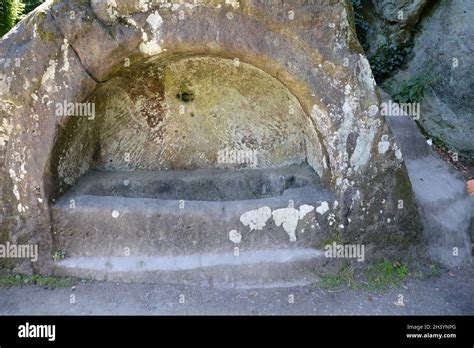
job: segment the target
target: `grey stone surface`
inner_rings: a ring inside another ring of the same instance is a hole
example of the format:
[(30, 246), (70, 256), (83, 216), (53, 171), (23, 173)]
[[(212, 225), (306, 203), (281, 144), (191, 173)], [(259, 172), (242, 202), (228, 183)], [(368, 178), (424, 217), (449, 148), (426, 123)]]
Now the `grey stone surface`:
[(339, 266), (339, 260), (325, 258), (323, 252), (315, 249), (275, 249), (271, 250), (242, 251), (237, 257), (234, 252), (175, 256), (149, 257), (99, 257), (73, 258), (59, 262), (55, 267), (54, 274), (58, 275), (114, 281), (190, 285), (225, 288), (226, 287), (244, 288), (263, 287), (286, 287), (308, 285), (315, 283), (321, 274), (334, 272)]
[[(305, 187), (322, 189), (321, 180), (312, 168), (307, 165), (294, 165), (281, 167), (260, 169), (242, 169), (238, 170), (226, 169), (203, 169), (183, 171), (147, 171), (143, 170), (129, 171), (92, 171), (81, 178), (71, 191), (82, 195), (111, 196), (133, 198), (148, 198), (165, 200), (202, 201), (227, 201), (250, 200), (282, 196), (287, 190)], [(327, 192), (329, 198), (331, 194)]]
[[(473, 227), (474, 215), (474, 197), (468, 196), (464, 179), (458, 172), (447, 163), (442, 160), (435, 154), (421, 134), (415, 122), (409, 116), (401, 116), (397, 117), (392, 116), (386, 118), (398, 138), (418, 205), (424, 226), (424, 237), (428, 253), (431, 258), (448, 266), (457, 266), (469, 264), (472, 260), (471, 232)], [(383, 92), (383, 102), (388, 103), (391, 98)]]
[[(198, 253), (231, 251), (235, 247), (245, 250), (254, 250), (280, 248), (314, 247), (321, 241), (329, 237), (334, 227), (335, 197), (333, 193), (323, 189), (318, 185), (308, 185), (300, 188), (288, 188), (280, 196), (228, 201), (198, 200), (181, 200), (161, 198), (124, 197), (116, 193), (97, 190), (93, 195), (79, 191), (70, 193), (59, 200), (52, 208), (54, 241), (55, 249), (67, 251), (67, 256), (124, 256), (126, 247), (131, 255), (181, 255)], [(196, 179), (195, 186), (190, 191), (204, 190)], [(238, 236), (237, 240), (230, 236), (231, 231)]]

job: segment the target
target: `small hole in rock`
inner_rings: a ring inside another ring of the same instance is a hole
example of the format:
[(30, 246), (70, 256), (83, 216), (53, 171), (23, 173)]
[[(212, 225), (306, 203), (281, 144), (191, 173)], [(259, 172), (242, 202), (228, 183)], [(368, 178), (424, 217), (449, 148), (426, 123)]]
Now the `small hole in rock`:
[(185, 102), (189, 102), (193, 100), (194, 99), (194, 95), (191, 93), (190, 93), (185, 92), (181, 94), (181, 100)]

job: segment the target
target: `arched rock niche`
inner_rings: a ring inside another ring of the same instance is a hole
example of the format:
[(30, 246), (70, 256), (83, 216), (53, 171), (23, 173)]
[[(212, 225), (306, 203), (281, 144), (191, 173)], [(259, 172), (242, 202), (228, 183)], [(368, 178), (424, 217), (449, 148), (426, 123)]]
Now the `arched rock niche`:
[(298, 100), (281, 82), (259, 69), (244, 62), (208, 56), (180, 57), (174, 56), (168, 59), (156, 58), (135, 66), (134, 69), (114, 77), (99, 86), (85, 102), (96, 114), (70, 117), (59, 133), (51, 169), (56, 181), (53, 185), (60, 195), (82, 175), (92, 168), (103, 170), (186, 170), (206, 168), (267, 168), (308, 162), (318, 174), (322, 175), (326, 166), (322, 149), (313, 123), (309, 115), (304, 112)]

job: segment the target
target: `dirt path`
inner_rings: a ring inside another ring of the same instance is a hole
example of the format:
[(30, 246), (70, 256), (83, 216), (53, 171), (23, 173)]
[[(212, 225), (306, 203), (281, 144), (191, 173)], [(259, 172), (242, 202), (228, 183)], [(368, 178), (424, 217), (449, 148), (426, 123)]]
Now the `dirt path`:
[[(396, 289), (391, 289), (381, 294), (365, 291), (342, 290), (333, 292), (313, 287), (302, 287), (282, 289), (215, 289), (169, 285), (98, 283), (79, 284), (75, 288), (57, 289), (48, 289), (38, 286), (13, 287), (0, 289), (0, 315), (54, 314), (77, 315), (108, 314), (168, 315), (202, 314), (207, 315), (215, 314), (220, 315), (243, 315), (247, 314), (288, 315), (308, 314), (325, 315), (412, 315), (418, 314), (443, 315), (474, 315), (474, 267), (462, 270), (453, 270), (438, 277), (425, 280), (409, 279), (405, 285)], [(399, 295), (403, 295), (404, 307), (393, 304), (399, 299)], [(75, 304), (70, 303), (71, 295), (75, 296)]]

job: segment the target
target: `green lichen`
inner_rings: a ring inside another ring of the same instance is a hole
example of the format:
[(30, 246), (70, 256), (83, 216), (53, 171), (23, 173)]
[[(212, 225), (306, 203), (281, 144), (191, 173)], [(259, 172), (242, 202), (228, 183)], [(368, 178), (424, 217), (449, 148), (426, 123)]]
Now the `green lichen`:
[(38, 35), (39, 35), (41, 40), (44, 41), (49, 41), (49, 42), (54, 40), (54, 36), (55, 38), (54, 32), (45, 31), (41, 30), (38, 26), (37, 31)]
[(48, 31), (44, 30), (44, 25), (46, 22), (47, 13), (44, 11), (39, 11), (34, 15), (36, 16), (38, 20), (38, 24), (36, 27), (36, 32), (42, 41), (53, 41), (54, 39), (55, 33), (53, 32)]

